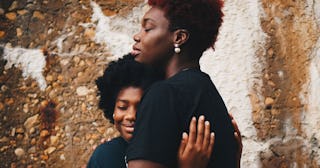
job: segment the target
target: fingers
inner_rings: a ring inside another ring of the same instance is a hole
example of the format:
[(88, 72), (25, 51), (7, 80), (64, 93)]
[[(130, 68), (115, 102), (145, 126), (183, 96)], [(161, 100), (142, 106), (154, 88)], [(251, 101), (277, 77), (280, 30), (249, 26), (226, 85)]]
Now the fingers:
[(202, 149), (207, 149), (209, 146), (211, 137), (210, 134), (210, 125), (209, 121), (205, 121), (204, 139), (202, 147)]
[(179, 155), (182, 156), (184, 152), (187, 145), (188, 139), (188, 135), (185, 131), (184, 133), (183, 131), (182, 138), (179, 149)]
[(238, 134), (240, 139), (241, 139), (241, 134), (239, 130), (239, 128), (235, 120), (233, 119), (232, 118), (232, 123), (236, 133)]
[(207, 158), (210, 158), (211, 155), (213, 150), (215, 139), (215, 134), (212, 132), (210, 135), (210, 141), (207, 154)]
[(189, 134), (188, 143), (190, 143), (195, 144), (197, 136), (196, 131), (197, 133), (196, 128), (196, 118), (194, 117), (192, 117), (192, 119), (190, 123), (189, 130)]
[(205, 121), (205, 117), (202, 115), (201, 115), (198, 120), (197, 130), (196, 145), (198, 145), (200, 148), (203, 144), (204, 137), (205, 127), (204, 125)]
[(240, 161), (242, 153), (242, 149), (243, 147), (241, 134), (238, 126), (234, 118), (230, 112), (229, 115), (231, 119), (231, 121), (235, 130), (234, 135), (235, 138), (237, 142), (238, 146), (237, 156), (236, 156), (239, 163), (238, 162), (238, 167), (240, 167)]

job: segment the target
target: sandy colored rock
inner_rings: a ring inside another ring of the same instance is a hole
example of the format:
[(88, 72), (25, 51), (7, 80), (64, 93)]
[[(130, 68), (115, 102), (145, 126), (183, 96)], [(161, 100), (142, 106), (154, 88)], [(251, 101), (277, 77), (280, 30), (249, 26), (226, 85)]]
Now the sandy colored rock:
[(24, 129), (22, 128), (17, 128), (16, 131), (16, 133), (23, 134), (24, 133)]
[(25, 152), (22, 148), (18, 148), (16, 149), (15, 149), (14, 153), (15, 153), (17, 157), (22, 157), (25, 153)]
[(9, 11), (13, 11), (13, 10), (17, 9), (18, 5), (18, 1), (14, 1), (14, 3), (13, 1), (11, 5), (8, 9)]
[(14, 104), (14, 102), (15, 102), (13, 98), (6, 98), (5, 100), (5, 104), (9, 106)]
[(56, 136), (50, 136), (50, 141), (51, 145), (53, 145), (57, 144), (59, 138)]
[(89, 93), (89, 89), (85, 86), (81, 86), (77, 88), (76, 91), (78, 96), (85, 96)]
[(106, 127), (99, 127), (95, 129), (97, 129), (97, 130), (100, 134), (104, 134), (106, 131)]
[(29, 105), (28, 104), (24, 104), (23, 108), (23, 112), (26, 113), (28, 113), (29, 109)]
[(0, 111), (3, 111), (4, 109), (4, 104), (0, 102)]
[(31, 145), (35, 145), (36, 143), (36, 139), (34, 138), (32, 139), (31, 139), (30, 143)]
[(62, 75), (58, 75), (57, 79), (60, 81), (63, 81), (64, 77)]
[(24, 9), (23, 10), (19, 10), (16, 12), (20, 15), (26, 15), (24, 14), (28, 13), (28, 11)]
[(16, 130), (16, 128), (12, 128), (11, 131), (10, 136), (13, 136), (11, 137), (15, 136)]
[(44, 151), (46, 154), (50, 154), (54, 152), (56, 149), (56, 147), (50, 147), (48, 148)]
[(38, 20), (42, 20), (46, 17), (39, 11), (34, 11), (33, 16), (35, 18), (40, 19)]
[(77, 143), (81, 142), (81, 139), (78, 137), (73, 137), (73, 142)]
[(12, 21), (16, 20), (16, 16), (17, 17), (15, 12), (10, 12), (6, 14), (5, 15), (7, 19)]
[(84, 33), (84, 35), (90, 39), (94, 39), (95, 35), (95, 30), (92, 28), (87, 28)]
[(21, 37), (23, 33), (22, 29), (21, 28), (17, 28), (16, 31), (16, 33), (17, 37)]
[(268, 106), (275, 104), (274, 103), (274, 99), (270, 97), (267, 97), (265, 100), (265, 105)]
[(28, 153), (36, 153), (36, 147), (34, 146), (28, 149)]
[(30, 130), (31, 127), (38, 122), (38, 120), (39, 114), (37, 114), (33, 116), (28, 118), (24, 123), (25, 128), (28, 130)]
[(50, 82), (53, 81), (53, 76), (52, 75), (48, 75), (46, 78), (46, 81)]
[(10, 139), (7, 137), (3, 137), (0, 139), (0, 143), (8, 142)]
[(64, 161), (65, 159), (66, 161), (65, 155), (63, 154), (60, 155), (60, 160)]
[(32, 127), (29, 131), (30, 134), (36, 133), (34, 132), (36, 131), (34, 127)]
[(6, 33), (4, 31), (0, 31), (0, 38), (3, 38), (4, 37)]
[(49, 156), (47, 155), (42, 155), (40, 156), (41, 160), (44, 160), (45, 161), (49, 159)]
[(111, 10), (107, 9), (104, 9), (103, 11), (104, 15), (108, 16), (112, 16), (116, 14), (116, 11)]
[(40, 137), (44, 138), (45, 137), (49, 135), (50, 134), (48, 130), (42, 130), (40, 133)]

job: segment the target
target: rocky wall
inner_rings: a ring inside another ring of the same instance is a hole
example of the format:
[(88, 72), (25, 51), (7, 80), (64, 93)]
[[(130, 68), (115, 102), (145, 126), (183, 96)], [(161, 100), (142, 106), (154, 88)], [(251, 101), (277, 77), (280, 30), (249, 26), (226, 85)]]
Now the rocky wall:
[[(55, 0), (19, 0), (0, 1), (0, 156), (0, 167), (81, 167), (86, 164), (94, 148), (103, 139), (109, 139), (118, 135), (111, 123), (104, 118), (97, 105), (95, 79), (102, 74), (108, 62), (128, 52), (133, 42), (132, 35), (139, 30), (140, 19), (148, 7), (140, 0), (133, 1), (123, 0)], [(234, 114), (242, 133), (244, 146), (241, 167), (320, 167), (320, 105), (320, 2), (313, 0), (296, 1), (272, 0), (245, 0), (239, 1), (225, 0), (224, 21), (214, 51), (207, 50), (200, 62), (203, 70), (209, 74), (219, 90), (230, 112)]]

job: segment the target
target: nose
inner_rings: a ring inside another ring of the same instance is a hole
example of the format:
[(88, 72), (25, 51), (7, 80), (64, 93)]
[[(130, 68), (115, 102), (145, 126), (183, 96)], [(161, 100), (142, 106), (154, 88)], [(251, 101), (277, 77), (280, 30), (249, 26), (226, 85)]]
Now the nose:
[(130, 108), (127, 113), (126, 115), (126, 119), (130, 121), (135, 121), (136, 119), (136, 109), (134, 108)]
[(139, 32), (133, 36), (134, 41), (136, 42), (140, 42), (140, 34), (139, 36), (140, 32)]

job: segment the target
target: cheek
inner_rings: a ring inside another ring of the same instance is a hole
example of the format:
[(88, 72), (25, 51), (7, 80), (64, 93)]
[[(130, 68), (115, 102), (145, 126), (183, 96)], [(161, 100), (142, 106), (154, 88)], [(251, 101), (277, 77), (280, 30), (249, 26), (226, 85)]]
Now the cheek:
[(120, 112), (116, 110), (115, 109), (113, 117), (114, 121), (114, 123), (116, 126), (120, 124), (118, 123), (121, 123), (123, 121), (124, 115)]
[(147, 37), (146, 38), (144, 42), (145, 55), (148, 59), (150, 61), (156, 61), (160, 58), (162, 58), (170, 53), (170, 49), (173, 48), (171, 45), (169, 38), (165, 35), (161, 34), (156, 34), (158, 35), (155, 35)]

